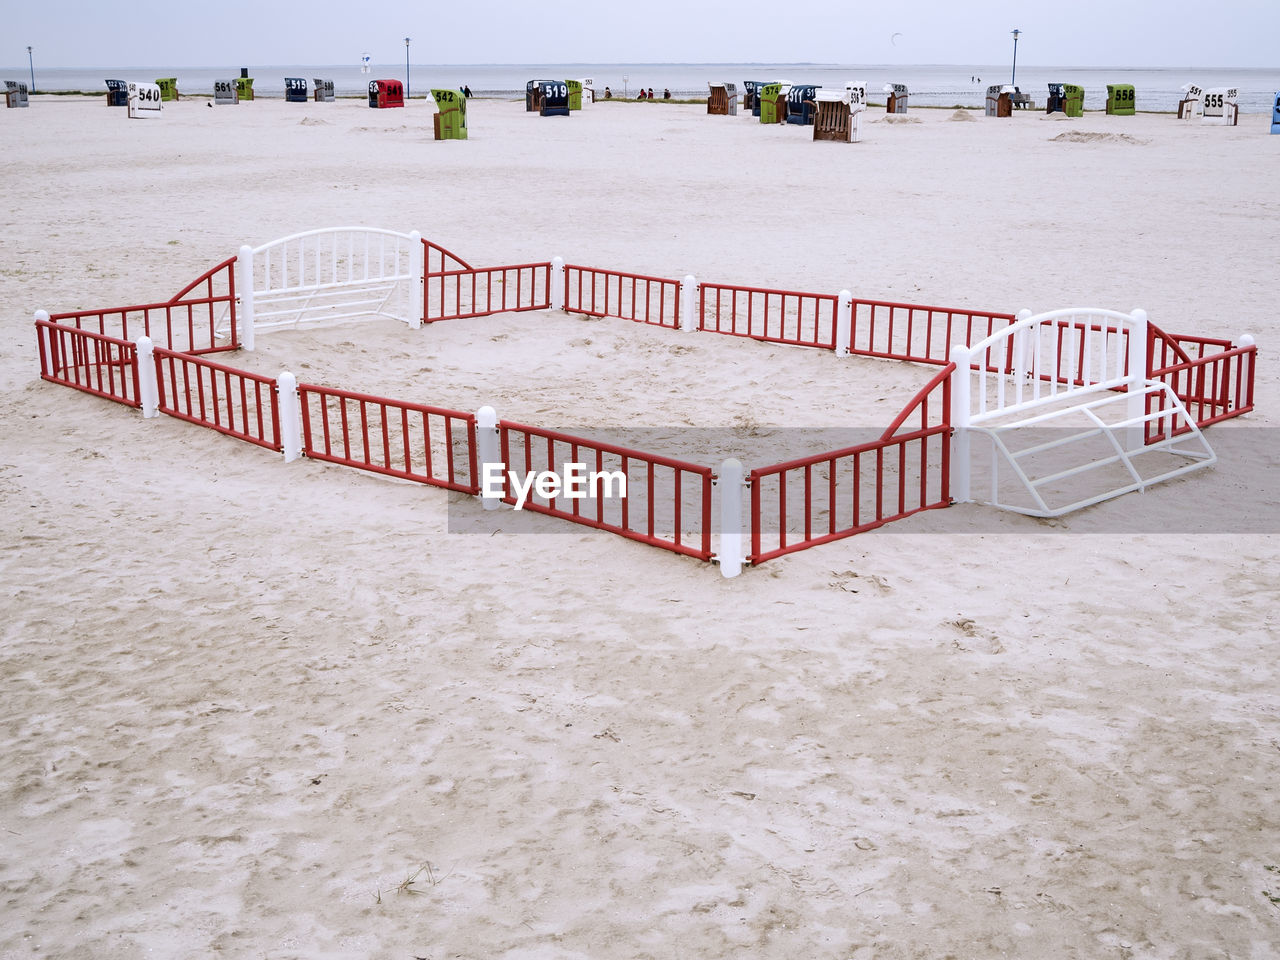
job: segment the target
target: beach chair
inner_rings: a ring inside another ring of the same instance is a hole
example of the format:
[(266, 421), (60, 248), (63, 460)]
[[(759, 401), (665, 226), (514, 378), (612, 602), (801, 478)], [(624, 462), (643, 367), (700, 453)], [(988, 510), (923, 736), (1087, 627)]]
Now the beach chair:
[(782, 83), (769, 83), (757, 88), (757, 96), (759, 103), (759, 117), (762, 124), (782, 123), (785, 119), (785, 96)]
[(1202, 122), (1209, 124), (1235, 126), (1238, 122), (1237, 88), (1212, 88), (1204, 92)]
[(886, 83), (883, 88), (883, 92), (887, 94), (886, 114), (906, 114), (908, 110), (908, 90), (906, 85), (897, 83)]
[(29, 106), (28, 89), (25, 83), (14, 81), (5, 81), (6, 88), (5, 93), (6, 108), (25, 108)]
[(107, 89), (107, 105), (110, 107), (128, 107), (128, 99), (127, 82), (119, 79), (106, 79), (105, 82)]
[(1179, 102), (1177, 116), (1178, 120), (1191, 120), (1200, 110), (1203, 91), (1199, 86), (1193, 83), (1188, 83), (1182, 87), (1183, 97)]
[(404, 103), (402, 82), (393, 79), (370, 80), (368, 87), (368, 101), (369, 107), (379, 109), (403, 107)]
[(815, 85), (798, 84), (790, 87), (787, 93), (786, 106), (786, 120), (787, 124), (807, 125), (814, 122), (816, 99), (816, 93), (819, 87)]
[(538, 110), (539, 116), (570, 116), (570, 111), (567, 81), (541, 81), (539, 85), (538, 98)]
[(304, 103), (308, 101), (308, 90), (306, 78), (284, 77), (285, 91), (285, 98), (286, 102)]
[(431, 94), (438, 112), (433, 117), (434, 140), (467, 140), (467, 124), (466, 117), (467, 99), (461, 90), (443, 89), (432, 89)]
[(1108, 94), (1105, 111), (1107, 115), (1132, 116), (1136, 111), (1135, 88), (1130, 84), (1107, 84)]
[(253, 84), (255, 79), (243, 76), (235, 80), (237, 99), (241, 101), (247, 100), (251, 102), (254, 98)]
[(225, 80), (215, 80), (213, 103), (217, 105), (234, 105), (238, 103), (238, 95), (237, 86), (234, 80), (227, 79)]

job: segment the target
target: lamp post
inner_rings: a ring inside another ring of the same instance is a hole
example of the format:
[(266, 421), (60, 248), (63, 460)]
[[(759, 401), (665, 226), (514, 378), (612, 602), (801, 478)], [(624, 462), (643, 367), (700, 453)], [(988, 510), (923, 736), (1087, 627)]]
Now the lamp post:
[(410, 84), (409, 79), (410, 75), (409, 62), (409, 57), (410, 37), (405, 37), (404, 41), (406, 49), (406, 72), (405, 95), (406, 99), (410, 99)]
[(32, 54), (32, 46), (28, 45), (27, 49), (29, 57), (29, 63), (31, 82), (31, 88), (30, 93), (34, 95), (36, 91), (35, 88), (33, 63)]
[(1021, 32), (1018, 28), (1012, 31), (1013, 41), (1013, 61), (1011, 81), (1011, 85), (1015, 85), (1016, 79), (1016, 55), (1018, 38)]

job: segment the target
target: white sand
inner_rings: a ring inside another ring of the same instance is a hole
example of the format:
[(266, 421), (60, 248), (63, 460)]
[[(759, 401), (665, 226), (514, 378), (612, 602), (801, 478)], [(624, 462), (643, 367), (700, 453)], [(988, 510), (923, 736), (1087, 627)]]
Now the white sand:
[[(1275, 287), (1280, 211), (1274, 198), (1279, 141), (1257, 115), (1230, 129), (1181, 124), (1168, 116), (951, 120), (952, 111), (913, 111), (907, 124), (870, 113), (861, 145), (811, 144), (808, 131), (707, 116), (696, 106), (608, 104), (564, 121), (525, 115), (521, 104), (473, 101), (470, 142), (433, 143), (429, 105), (375, 112), (360, 104), (171, 104), (160, 122), (130, 121), (98, 100), (35, 97), (31, 109), (0, 114), (0, 300), (9, 347), (0, 354), (4, 609), (0, 625), (0, 957), (598, 958), (675, 957), (1272, 957), (1280, 948), (1280, 875), (1276, 642), (1280, 577), (1276, 482), (1233, 463), (1049, 524), (962, 505), (766, 564), (728, 582), (711, 566), (551, 520), (542, 536), (448, 534), (445, 492), (275, 455), (166, 417), (148, 421), (132, 410), (39, 381), (31, 312), (162, 300), (244, 244), (343, 223), (417, 230), (480, 266), (551, 258), (633, 271), (999, 310), (1142, 306), (1166, 330), (1259, 340), (1258, 412), (1207, 434), (1249, 436), (1257, 468), (1276, 468)], [(381, 325), (262, 337), (260, 363), (335, 384), (469, 409), (487, 398), (505, 414), (556, 427), (602, 421), (667, 426), (883, 426), (930, 370), (539, 313), (407, 330)], [(391, 371), (375, 370), (365, 338), (395, 353)], [(1102, 534), (1137, 515), (1156, 533)], [(474, 351), (505, 334), (491, 368)], [(1260, 534), (1223, 517), (1270, 517)]]

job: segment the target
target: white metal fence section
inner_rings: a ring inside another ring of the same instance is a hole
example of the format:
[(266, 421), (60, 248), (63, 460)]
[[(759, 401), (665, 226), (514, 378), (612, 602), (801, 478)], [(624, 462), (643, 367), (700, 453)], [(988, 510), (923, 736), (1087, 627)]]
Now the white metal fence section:
[(344, 227), (298, 233), (255, 248), (242, 246), (237, 259), (240, 341), (244, 349), (253, 349), (254, 331), (295, 326), (304, 323), (334, 323), (358, 318), (389, 317), (418, 327), (422, 320), (422, 287), (424, 248), (419, 232), (402, 233), (374, 228)]
[[(951, 410), (953, 427), (952, 494), (957, 501), (972, 501), (976, 478), (987, 491), (981, 502), (1036, 516), (1056, 516), (1214, 463), (1214, 455), (1182, 403), (1163, 383), (1147, 379), (1148, 325), (1144, 310), (1126, 314), (1108, 310), (1074, 308), (1033, 315), (1023, 310), (1017, 322), (972, 346), (954, 345), (950, 356), (958, 368), (952, 380)], [(1145, 427), (1153, 419), (1167, 419), (1165, 440), (1148, 444)], [(989, 442), (989, 457), (975, 459), (974, 436)]]

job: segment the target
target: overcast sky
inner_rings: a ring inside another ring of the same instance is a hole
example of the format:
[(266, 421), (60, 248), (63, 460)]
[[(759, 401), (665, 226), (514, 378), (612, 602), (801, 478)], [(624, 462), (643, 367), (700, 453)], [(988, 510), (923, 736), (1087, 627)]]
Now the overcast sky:
[(1019, 28), (1018, 62), (1033, 65), (1165, 67), (1275, 67), (1280, 46), (1280, 0), (1066, 0), (1031, 4), (1010, 1), (911, 0), (905, 3), (834, 0), (667, 3), (660, 0), (438, 2), (306, 0), (245, 2), (172, 0), (5, 0), (0, 22), (0, 65), (26, 64), (28, 43), (43, 67), (353, 64), (367, 51), (375, 64), (404, 62), (404, 36), (412, 37), (411, 58), (414, 64), (705, 62), (787, 62), (919, 64), (1003, 64), (1011, 59), (1013, 28)]

